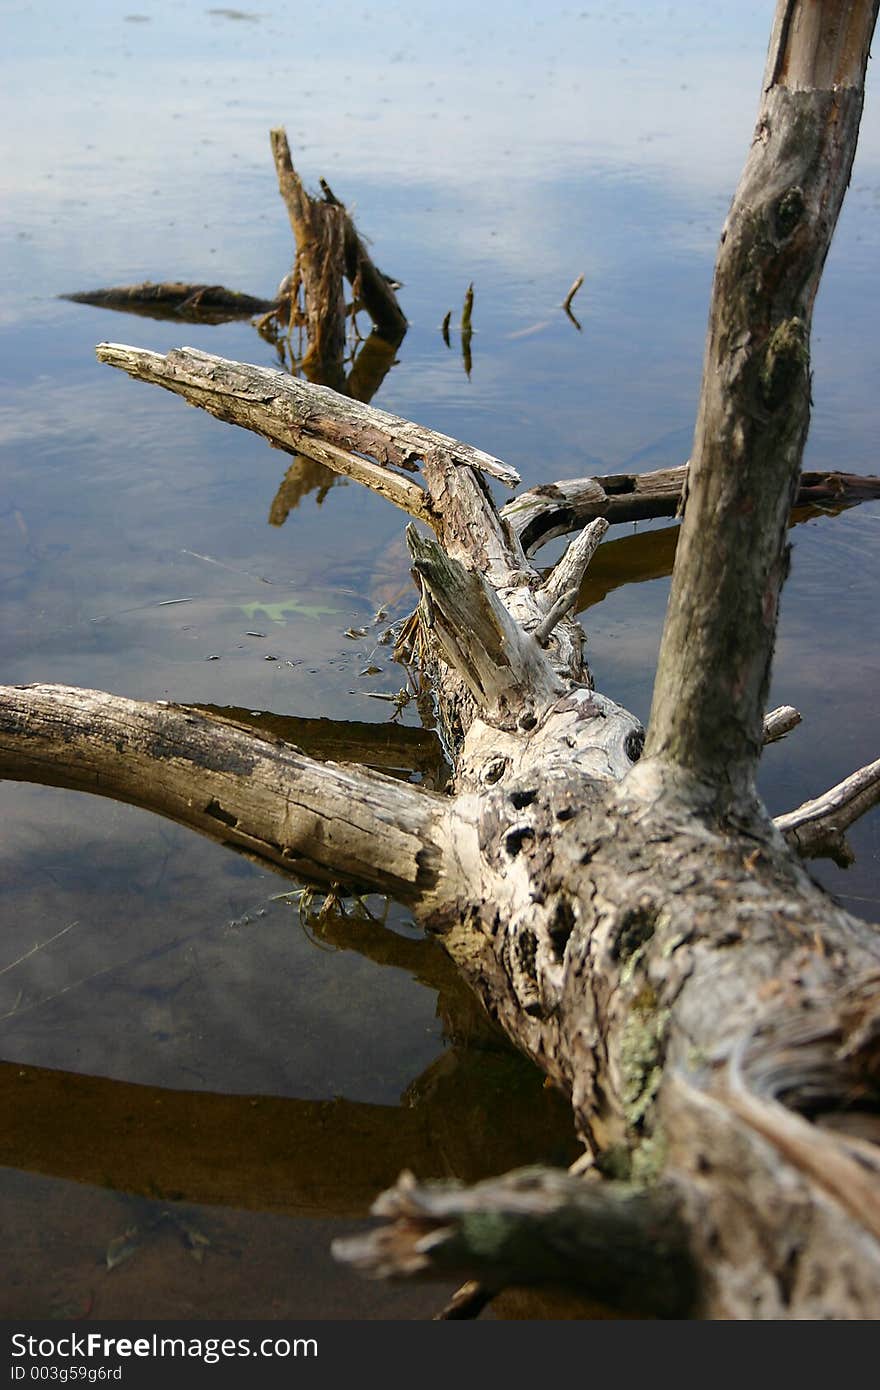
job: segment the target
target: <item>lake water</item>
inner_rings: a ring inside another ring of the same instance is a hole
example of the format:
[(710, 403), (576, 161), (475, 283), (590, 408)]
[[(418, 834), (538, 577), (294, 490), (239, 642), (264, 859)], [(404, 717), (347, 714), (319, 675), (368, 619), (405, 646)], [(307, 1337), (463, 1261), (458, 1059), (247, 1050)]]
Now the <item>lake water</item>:
[[(269, 127), (285, 124), (298, 170), (312, 188), (322, 174), (352, 209), (379, 265), (398, 279), (410, 329), (374, 403), (486, 448), (517, 466), (525, 483), (682, 463), (689, 453), (716, 240), (752, 132), (772, 5), (539, 6), (524, 3), (268, 6), (248, 12), (177, 0), (87, 0), (67, 6), (3, 0), (0, 267), (0, 642), (4, 682), (50, 681), (305, 719), (384, 723), (404, 676), (376, 643), (380, 605), (396, 618), (412, 603), (399, 513), (352, 484), (308, 495), (277, 525), (286, 459), (252, 438), (95, 362), (102, 338), (163, 350), (182, 344), (273, 366), (273, 349), (246, 323), (194, 327), (110, 312), (58, 299), (62, 293), (173, 277), (271, 296), (293, 253), (269, 151)], [(572, 1153), (565, 1108), (481, 1021), (440, 953), (393, 904), (383, 921), (331, 918), (319, 932), (283, 894), (284, 881), (178, 827), (133, 809), (52, 789), (0, 783), (0, 1076), (5, 1108), (0, 1197), (6, 1261), (0, 1316), (428, 1317), (444, 1290), (390, 1290), (363, 1282), (331, 1262), (329, 1240), (359, 1227), (372, 1197), (402, 1169), (471, 1179), (536, 1159), (565, 1163)], [(794, 529), (772, 700), (796, 704), (805, 724), (764, 756), (763, 790), (771, 811), (787, 810), (878, 755), (880, 503), (833, 515), (813, 514)], [(875, 72), (870, 74), (860, 154), (819, 297), (814, 326), (814, 415), (806, 466), (878, 473), (880, 138)], [(646, 718), (674, 545), (668, 525), (621, 528), (599, 559), (586, 622), (596, 685)], [(850, 836), (859, 859), (848, 874), (821, 864), (814, 871), (852, 910), (875, 921), (880, 900), (880, 817), (875, 811)], [(455, 327), (467, 283), (475, 284), (472, 368), (466, 374)], [(581, 272), (575, 327), (558, 306)], [(497, 1315), (528, 1316), (538, 1305), (506, 1303)], [(454, 324), (448, 348), (439, 327), (450, 309)]]

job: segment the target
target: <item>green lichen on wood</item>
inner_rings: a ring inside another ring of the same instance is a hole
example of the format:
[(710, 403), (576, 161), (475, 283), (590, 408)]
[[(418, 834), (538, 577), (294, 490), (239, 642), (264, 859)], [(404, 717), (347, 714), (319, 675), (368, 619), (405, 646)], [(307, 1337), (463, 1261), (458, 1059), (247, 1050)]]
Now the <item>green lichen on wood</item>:
[(620, 1064), (622, 1080), (621, 1095), (626, 1120), (631, 1130), (636, 1131), (642, 1123), (659, 1089), (663, 1072), (663, 1052), (666, 1030), (670, 1015), (668, 1009), (655, 1010), (642, 1004), (633, 1007), (623, 1030), (620, 1054)]
[(630, 1167), (632, 1183), (639, 1187), (647, 1187), (658, 1180), (665, 1168), (667, 1154), (667, 1145), (665, 1133), (660, 1129), (644, 1137), (632, 1153)]
[(808, 381), (809, 353), (809, 329), (800, 317), (792, 317), (781, 322), (772, 333), (765, 349), (760, 375), (761, 392), (765, 403), (770, 409), (775, 409), (788, 400), (794, 388)]
[(799, 186), (793, 185), (783, 194), (777, 203), (775, 211), (775, 226), (777, 234), (781, 239), (786, 239), (800, 222), (803, 217), (805, 209), (805, 201), (803, 191)]

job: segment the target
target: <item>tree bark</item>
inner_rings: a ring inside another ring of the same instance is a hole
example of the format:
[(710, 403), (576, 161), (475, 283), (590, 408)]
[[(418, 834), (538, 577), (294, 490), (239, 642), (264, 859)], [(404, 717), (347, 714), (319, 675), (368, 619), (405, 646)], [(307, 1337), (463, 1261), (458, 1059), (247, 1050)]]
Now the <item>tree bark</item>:
[(713, 786), (717, 807), (723, 814), (751, 796), (776, 630), (778, 599), (789, 561), (783, 538), (796, 490), (809, 422), (810, 396), (809, 341), (813, 303), (852, 167), (863, 101), (864, 75), (878, 7), (867, 0), (792, 0), (778, 6), (765, 74), (764, 95), (749, 156), (722, 237), (716, 267), (699, 410), (689, 472), (688, 497), (659, 658), (647, 749)]

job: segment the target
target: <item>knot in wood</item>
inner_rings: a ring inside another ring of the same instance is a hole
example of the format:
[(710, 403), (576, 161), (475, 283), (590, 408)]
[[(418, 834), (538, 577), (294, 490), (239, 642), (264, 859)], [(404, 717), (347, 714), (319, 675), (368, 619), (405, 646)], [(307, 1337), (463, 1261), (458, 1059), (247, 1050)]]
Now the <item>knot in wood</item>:
[(508, 758), (501, 756), (491, 758), (485, 763), (480, 773), (480, 780), (487, 785), (494, 785), (502, 779), (508, 766)]
[(505, 833), (503, 838), (504, 848), (509, 857), (514, 858), (523, 848), (527, 844), (535, 839), (535, 827), (527, 821), (523, 821), (511, 826)]
[(775, 210), (775, 227), (778, 238), (784, 240), (791, 234), (802, 219), (805, 208), (805, 203), (803, 191), (799, 186), (793, 186), (786, 191), (777, 202)]

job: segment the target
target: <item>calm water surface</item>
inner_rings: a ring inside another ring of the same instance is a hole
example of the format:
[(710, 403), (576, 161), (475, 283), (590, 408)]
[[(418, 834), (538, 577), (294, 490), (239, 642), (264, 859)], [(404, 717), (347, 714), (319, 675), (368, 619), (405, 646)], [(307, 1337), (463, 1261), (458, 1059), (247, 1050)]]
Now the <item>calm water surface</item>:
[[(689, 452), (715, 242), (752, 130), (772, 5), (744, 3), (719, 12), (696, 3), (544, 8), (526, 3), (276, 6), (246, 12), (164, 0), (4, 3), (0, 185), (0, 644), (4, 682), (52, 681), (290, 717), (381, 724), (404, 675), (377, 645), (379, 606), (400, 617), (411, 602), (400, 515), (353, 485), (305, 496), (280, 525), (283, 455), (95, 362), (94, 345), (103, 338), (164, 350), (181, 343), (272, 366), (276, 358), (249, 324), (175, 325), (65, 302), (59, 294), (148, 279), (208, 282), (271, 297), (293, 254), (268, 148), (268, 128), (283, 123), (306, 182), (324, 175), (353, 209), (381, 267), (399, 279), (410, 329), (375, 402), (506, 457), (527, 482), (681, 463)], [(331, 918), (321, 933), (302, 925), (281, 880), (179, 828), (132, 809), (62, 791), (0, 784), (0, 1078), (6, 1111), (0, 1194), (6, 1258), (2, 1316), (427, 1316), (443, 1292), (376, 1289), (333, 1266), (330, 1239), (352, 1230), (401, 1167), (470, 1179), (538, 1158), (564, 1163), (571, 1149), (564, 1109), (480, 1021), (441, 957), (393, 905), (384, 924)], [(837, 516), (813, 514), (793, 530), (794, 566), (784, 599), (773, 699), (802, 709), (804, 728), (766, 754), (762, 787), (772, 811), (786, 810), (877, 755), (879, 506), (873, 503)], [(814, 410), (807, 466), (877, 473), (880, 156), (876, 93), (869, 94), (857, 167), (816, 310)], [(646, 718), (674, 543), (670, 527), (623, 529), (596, 562), (586, 621), (597, 685)], [(876, 920), (880, 895), (880, 819), (875, 812), (853, 834), (857, 867), (816, 872), (855, 911)], [(439, 327), (472, 280), (476, 292), (471, 376)], [(578, 273), (577, 329), (558, 307)]]

